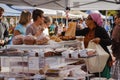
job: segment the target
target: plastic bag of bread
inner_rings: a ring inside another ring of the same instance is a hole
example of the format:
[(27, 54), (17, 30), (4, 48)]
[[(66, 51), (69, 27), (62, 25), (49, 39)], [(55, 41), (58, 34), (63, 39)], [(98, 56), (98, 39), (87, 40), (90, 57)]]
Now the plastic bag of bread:
[(13, 37), (12, 42), (14, 45), (19, 45), (23, 44), (23, 41), (24, 35), (17, 35)]
[(76, 26), (76, 22), (69, 22), (67, 31), (65, 32), (65, 36), (73, 36), (74, 37), (75, 36)]
[(38, 45), (40, 45), (48, 43), (49, 39), (50, 39), (48, 35), (47, 37), (43, 32), (38, 38), (37, 36), (36, 43)]
[(39, 45), (47, 44), (48, 43), (48, 39), (45, 37), (41, 39), (37, 38), (36, 40), (36, 44)]
[(28, 35), (24, 37), (23, 42), (24, 44), (29, 45), (34, 45), (36, 41), (35, 37), (31, 35)]

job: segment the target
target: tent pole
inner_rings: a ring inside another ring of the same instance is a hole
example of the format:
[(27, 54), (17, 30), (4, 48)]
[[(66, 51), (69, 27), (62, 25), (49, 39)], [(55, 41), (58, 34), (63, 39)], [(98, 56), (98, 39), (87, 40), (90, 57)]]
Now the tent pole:
[(68, 28), (68, 19), (69, 17), (68, 12), (70, 11), (66, 10), (66, 28)]
[(105, 16), (106, 14), (105, 21), (105, 25), (107, 25), (107, 15), (108, 11), (106, 9), (105, 12)]
[[(68, 22), (69, 14), (68, 16), (69, 10), (67, 9), (65, 9), (66, 17), (66, 28), (68, 28)], [(65, 8), (69, 7), (68, 6), (68, 0), (65, 0)]]

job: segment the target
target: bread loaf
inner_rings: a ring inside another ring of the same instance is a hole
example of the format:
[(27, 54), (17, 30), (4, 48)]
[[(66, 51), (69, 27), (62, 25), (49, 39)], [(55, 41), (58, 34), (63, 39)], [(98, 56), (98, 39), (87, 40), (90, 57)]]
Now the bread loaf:
[(41, 39), (36, 39), (36, 44), (38, 45), (42, 45), (47, 43), (48, 41), (48, 39), (47, 38), (43, 38)]
[(23, 41), (24, 35), (17, 35), (13, 37), (12, 42), (14, 45), (18, 45), (23, 44)]
[(24, 37), (23, 42), (24, 44), (29, 45), (34, 45), (36, 41), (34, 36), (30, 35), (28, 35)]

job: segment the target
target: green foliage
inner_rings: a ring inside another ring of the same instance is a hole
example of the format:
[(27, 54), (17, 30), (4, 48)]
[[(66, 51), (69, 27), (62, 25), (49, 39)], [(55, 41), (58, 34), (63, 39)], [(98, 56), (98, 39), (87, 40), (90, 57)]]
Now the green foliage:
[(109, 16), (113, 16), (117, 14), (117, 11), (115, 10), (109, 10), (107, 15)]
[[(108, 10), (107, 12), (107, 16), (113, 16), (117, 14), (117, 10)], [(104, 15), (106, 15), (106, 11), (104, 10), (99, 11)]]

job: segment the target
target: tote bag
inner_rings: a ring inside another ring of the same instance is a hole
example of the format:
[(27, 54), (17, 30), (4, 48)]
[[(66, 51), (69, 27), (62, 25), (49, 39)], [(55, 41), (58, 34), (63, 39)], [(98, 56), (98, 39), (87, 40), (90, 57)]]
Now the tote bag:
[(92, 57), (86, 59), (86, 63), (88, 71), (91, 73), (102, 72), (104, 68), (109, 57), (109, 54), (105, 51), (104, 50), (100, 45), (95, 43), (91, 41), (90, 41), (88, 45), (88, 48), (91, 49), (95, 49), (96, 51), (96, 56)]

